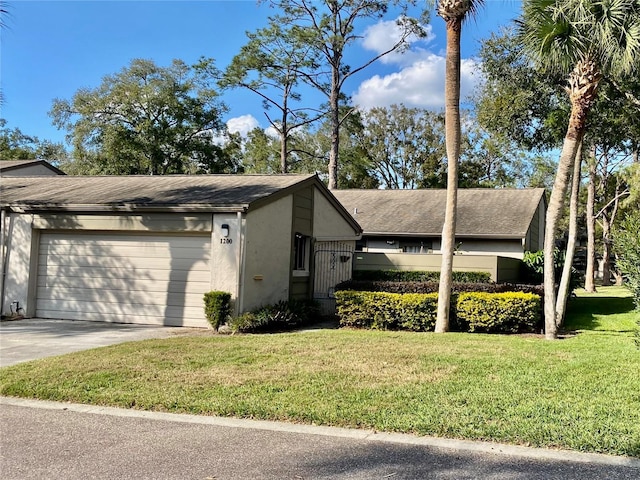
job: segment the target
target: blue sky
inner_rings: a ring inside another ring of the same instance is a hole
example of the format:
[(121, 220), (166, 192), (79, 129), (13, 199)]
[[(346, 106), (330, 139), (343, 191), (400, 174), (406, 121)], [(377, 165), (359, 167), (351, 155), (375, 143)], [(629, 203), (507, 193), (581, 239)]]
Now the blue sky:
[[(193, 64), (200, 56), (213, 57), (218, 67), (224, 69), (246, 40), (245, 32), (264, 27), (273, 10), (252, 0), (206, 1), (100, 1), (42, 1), (8, 0), (9, 16), (4, 19), (6, 26), (1, 32), (0, 81), (4, 97), (0, 113), (11, 128), (17, 127), (27, 134), (54, 141), (63, 141), (66, 132), (56, 130), (47, 114), (54, 98), (70, 99), (80, 87), (96, 88), (104, 76), (121, 70), (134, 58), (148, 58), (160, 65), (169, 65), (174, 57)], [(427, 39), (413, 44), (411, 50), (402, 56), (396, 55), (369, 67), (348, 83), (345, 93), (363, 108), (403, 102), (407, 105), (435, 109), (442, 108), (444, 70), (445, 26), (443, 20), (433, 15)], [(487, 0), (475, 19), (464, 26), (463, 33), (463, 96), (468, 95), (478, 79), (476, 54), (481, 40), (517, 17), (522, 2), (505, 0)], [(223, 93), (223, 99), (231, 109), (225, 118), (231, 130), (244, 132), (255, 126), (267, 127), (260, 99), (253, 93), (241, 89)], [(358, 24), (364, 39), (351, 49), (347, 58), (354, 66), (375, 54), (392, 34), (395, 16), (392, 11), (382, 22)], [(322, 99), (311, 100), (313, 93), (305, 93), (313, 105)]]

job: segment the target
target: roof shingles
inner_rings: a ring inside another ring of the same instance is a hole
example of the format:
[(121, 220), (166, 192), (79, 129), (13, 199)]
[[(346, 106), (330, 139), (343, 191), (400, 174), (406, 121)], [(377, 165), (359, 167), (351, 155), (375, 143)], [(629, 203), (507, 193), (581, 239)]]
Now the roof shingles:
[(254, 202), (313, 178), (313, 175), (199, 175), (197, 176), (95, 176), (91, 177), (73, 176), (3, 178), (0, 187), (0, 205), (35, 205), (56, 207), (78, 205), (149, 207), (211, 206), (220, 207), (231, 206), (235, 207), (248, 206)]
[[(365, 235), (386, 234), (440, 236), (444, 221), (446, 198), (446, 190), (422, 189), (418, 190), (340, 190), (332, 192), (362, 227)], [(525, 236), (544, 193), (544, 189), (459, 189), (458, 194), (458, 204), (456, 236), (520, 237)]]

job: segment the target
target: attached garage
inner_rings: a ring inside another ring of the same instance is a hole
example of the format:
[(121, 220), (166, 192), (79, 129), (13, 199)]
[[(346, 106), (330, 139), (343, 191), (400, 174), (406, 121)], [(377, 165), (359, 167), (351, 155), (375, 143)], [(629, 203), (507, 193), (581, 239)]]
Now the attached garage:
[(202, 294), (209, 289), (211, 236), (177, 235), (135, 235), (125, 232), (108, 233), (102, 232), (70, 233), (64, 232), (46, 233), (40, 235), (37, 276), (36, 317), (58, 318), (183, 326), (206, 327), (207, 323), (203, 313)]
[(327, 262), (316, 263), (311, 246), (319, 242), (342, 242), (353, 248), (361, 228), (315, 175), (204, 175), (200, 176), (179, 176), (81, 177), (71, 176), (3, 178), (0, 188), (0, 305), (2, 315), (180, 326), (208, 327), (204, 314), (203, 294), (214, 289), (231, 293), (235, 314), (291, 298), (313, 298), (314, 280)]

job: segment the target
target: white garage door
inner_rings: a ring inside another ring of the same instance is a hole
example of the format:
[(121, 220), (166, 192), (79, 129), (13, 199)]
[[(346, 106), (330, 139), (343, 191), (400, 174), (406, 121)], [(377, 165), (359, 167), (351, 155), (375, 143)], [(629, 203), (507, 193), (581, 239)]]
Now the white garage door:
[(112, 233), (42, 233), (40, 242), (36, 315), (42, 318), (59, 318), (113, 322), (207, 327), (203, 306), (203, 294), (210, 290), (210, 236), (124, 234)]

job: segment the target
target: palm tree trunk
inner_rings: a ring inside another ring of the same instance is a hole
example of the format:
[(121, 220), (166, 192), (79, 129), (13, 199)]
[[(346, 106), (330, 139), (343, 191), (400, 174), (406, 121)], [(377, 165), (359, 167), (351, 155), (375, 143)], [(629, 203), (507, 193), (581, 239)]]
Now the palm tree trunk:
[(587, 292), (593, 293), (596, 291), (595, 282), (595, 200), (596, 178), (596, 167), (595, 150), (592, 148), (588, 161), (589, 176), (587, 194), (586, 217), (587, 239), (587, 255), (586, 262), (585, 283), (584, 287)]
[(570, 177), (577, 151), (583, 137), (585, 126), (586, 109), (580, 101), (573, 101), (568, 130), (564, 140), (557, 171), (547, 210), (544, 245), (544, 296), (545, 338), (550, 339), (557, 339), (558, 320), (556, 314), (556, 300), (554, 262), (554, 255), (556, 235), (559, 221), (561, 217)]
[(445, 220), (443, 226), (441, 252), (442, 256), (438, 300), (438, 307), (435, 331), (441, 333), (449, 331), (449, 319), (452, 283), (453, 257), (455, 245), (455, 234), (457, 210), (458, 164), (461, 137), (459, 104), (460, 94), (460, 46), (462, 21), (459, 19), (447, 21), (446, 71), (445, 76), (445, 127), (447, 158), (447, 186)]
[(582, 141), (578, 147), (574, 164), (572, 179), (570, 205), (570, 209), (569, 230), (564, 264), (560, 284), (558, 291), (558, 297), (556, 301), (556, 314), (558, 325), (562, 325), (564, 321), (566, 306), (569, 294), (571, 275), (573, 267), (573, 259), (575, 251), (577, 228), (577, 223), (579, 200), (579, 193), (581, 180), (582, 146)]

